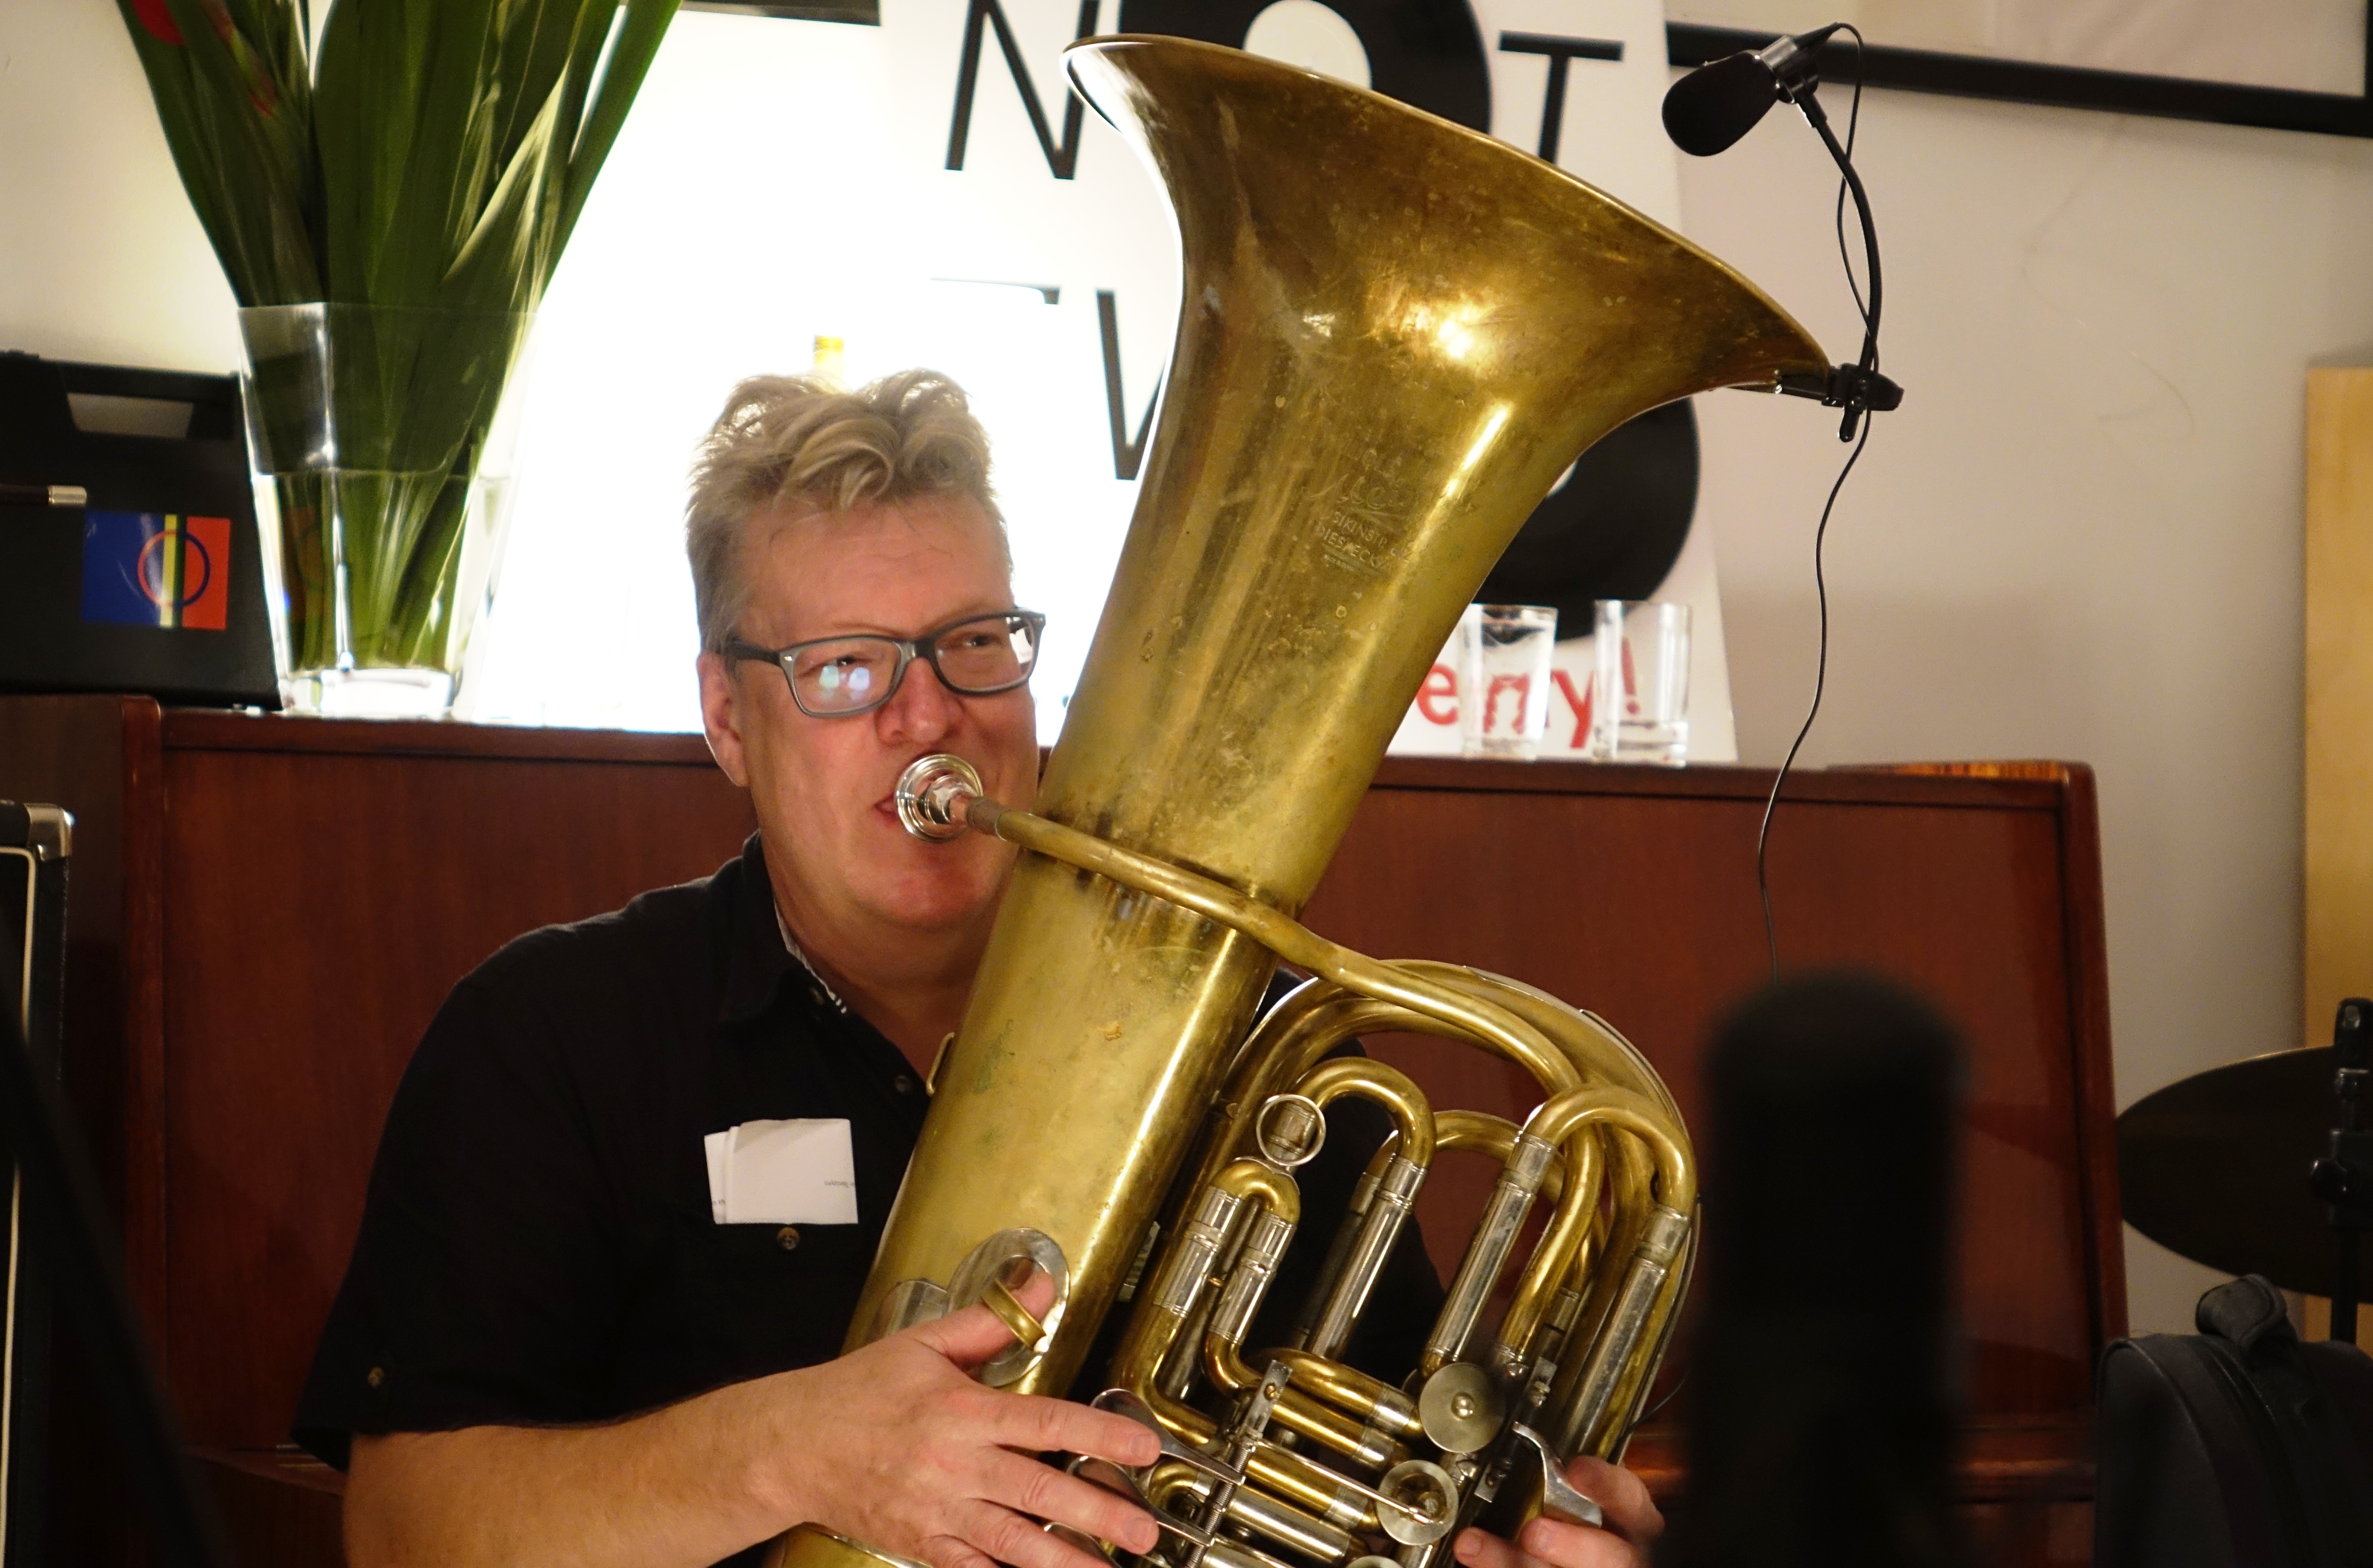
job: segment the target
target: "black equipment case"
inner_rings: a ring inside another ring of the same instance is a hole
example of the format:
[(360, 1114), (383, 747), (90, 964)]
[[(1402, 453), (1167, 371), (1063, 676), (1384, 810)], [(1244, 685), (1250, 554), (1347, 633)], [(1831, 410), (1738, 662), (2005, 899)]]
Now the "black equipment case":
[(2254, 1274), (2207, 1292), (2196, 1307), (2197, 1336), (2156, 1335), (2116, 1341), (2104, 1352), (2098, 1373), (2095, 1568), (2373, 1568), (2373, 1358), (2344, 1341), (2300, 1342), (2278, 1290)]
[[(0, 351), (0, 691), (139, 691), (174, 703), (279, 707), (239, 384), (235, 378), (61, 362)], [(79, 490), (87, 503), (65, 504)]]

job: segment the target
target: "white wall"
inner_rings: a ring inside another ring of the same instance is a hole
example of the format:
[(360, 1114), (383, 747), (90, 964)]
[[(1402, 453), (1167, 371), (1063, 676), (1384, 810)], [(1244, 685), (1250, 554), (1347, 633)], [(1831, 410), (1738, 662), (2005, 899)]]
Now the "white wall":
[[(1805, 754), (1814, 762), (2050, 756), (2089, 761), (2099, 772), (2120, 1105), (2213, 1063), (2298, 1044), (2302, 427), (2305, 369), (2373, 342), (2373, 143), (1882, 92), (1866, 95), (1858, 162), (1873, 193), (1887, 263), (1886, 368), (1909, 389), (1904, 409), (1885, 418), (1841, 505), (1829, 539), (1834, 629), (1828, 704)], [(1809, 696), (1814, 655), (1812, 522), (1843, 449), (1809, 432), (1832, 416), (1809, 405), (1730, 393), (1701, 401), (1709, 457), (1704, 512), (1718, 528), (1741, 755), (1776, 762)], [(1722, 159), (1683, 162), (1687, 228), (1791, 305), (1841, 357), (1855, 339), (1828, 220), (1836, 182), (1810, 130), (1778, 112)], [(2135, 1327), (2189, 1332), (2191, 1302), (2212, 1276), (2128, 1234)]]
[(1874, 44), (1975, 53), (2088, 68), (2180, 76), (2340, 94), (2357, 94), (2365, 82), (2366, 8), (2360, 0), (2250, 0), (2245, 26), (2237, 27), (2234, 0), (1673, 0), (1667, 10), (1674, 20), (1797, 33), (1840, 19), (1860, 24)]
[[(1862, 154), (1891, 263), (1888, 369), (1911, 389), (1906, 409), (1886, 419), (1832, 528), (1830, 563), (1837, 621), (1829, 708), (1806, 752), (1811, 761), (2041, 755), (2089, 760), (2100, 771), (2121, 1103), (2213, 1062), (2297, 1043), (2301, 406), (2304, 368), (2373, 341), (2373, 144), (1876, 92), (1866, 99)], [(176, 183), (117, 13), (105, 0), (0, 0), (0, 344), (55, 356), (221, 371), (235, 362), (228, 297)], [(1811, 405), (1728, 394), (1705, 400), (1706, 515), (1719, 532), (1740, 744), (1749, 760), (1776, 760), (1808, 691), (1813, 649), (1809, 549), (1813, 514), (1841, 451)], [(1777, 114), (1728, 156), (1682, 169), (1688, 228), (1790, 304), (1842, 356), (1853, 336), (1826, 222), (1832, 186), (1810, 134)], [(2137, 1327), (2184, 1328), (2199, 1273), (2139, 1243), (2130, 1252)]]
[(112, 0), (0, 0), (0, 212), (9, 215), (0, 225), (0, 345), (56, 357), (216, 372), (235, 369), (239, 354), (231, 296), (174, 172), (132, 42)]

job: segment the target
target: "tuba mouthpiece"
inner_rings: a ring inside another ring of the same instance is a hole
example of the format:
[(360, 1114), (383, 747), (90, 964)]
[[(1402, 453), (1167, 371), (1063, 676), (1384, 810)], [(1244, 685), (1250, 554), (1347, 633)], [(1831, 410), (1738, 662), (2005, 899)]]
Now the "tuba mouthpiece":
[(981, 798), (984, 790), (978, 774), (965, 760), (953, 755), (941, 754), (920, 757), (905, 770), (896, 785), (895, 799), (899, 818), (910, 835), (930, 841), (951, 841), (967, 831), (966, 811), (971, 802)]

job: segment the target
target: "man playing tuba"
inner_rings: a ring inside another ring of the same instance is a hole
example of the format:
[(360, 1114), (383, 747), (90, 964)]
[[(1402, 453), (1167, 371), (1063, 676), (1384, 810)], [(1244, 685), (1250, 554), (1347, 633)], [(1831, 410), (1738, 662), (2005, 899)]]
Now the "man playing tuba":
[[(936, 1568), (1096, 1568), (1096, 1561), (1038, 1527), (1047, 1520), (1141, 1552), (1156, 1545), (1153, 1521), (1128, 1501), (1034, 1457), (1058, 1449), (1139, 1467), (1156, 1457), (1153, 1434), (1118, 1414), (984, 1387), (967, 1374), (1011, 1339), (988, 1307), (973, 1306), (841, 1355), (838, 1351), (924, 1114), (936, 1050), (958, 1024), (1015, 851), (988, 837), (927, 846), (900, 828), (891, 790), (906, 765), (931, 752), (964, 757), (995, 800), (1027, 805), (1039, 766), (1029, 682), (1043, 619), (1013, 604), (1006, 538), (990, 490), (987, 438), (952, 382), (917, 370), (849, 393), (810, 380), (759, 378), (738, 387), (699, 455), (686, 528), (704, 649), (697, 663), (706, 732), (719, 766), (751, 794), (759, 827), (741, 856), (705, 882), (648, 894), (614, 914), (520, 937), (459, 984), (425, 1036), (389, 1114), (357, 1243), (297, 1417), (298, 1441), (347, 1473), (345, 1546), (354, 1563), (754, 1564), (768, 1539), (807, 1521)], [(1602, 1568), (1640, 1562), (1662, 1521), (1635, 1477), (1585, 1458), (1571, 1479), (1606, 1508), (1607, 1531), (1537, 1519), (1516, 1545), (1469, 1530), (1455, 1550), (1467, 1568)], [(1414, 1234), (1405, 1235), (1350, 1354), (1383, 1368), (1412, 1365), (1441, 1293)], [(1297, 1174), (1315, 1228), (1326, 1235), (1386, 1124), (1354, 1100), (1319, 1160)], [(1271, 1302), (1299, 1301), (1315, 1263), (1302, 1247), (1303, 1278), (1281, 1277)]]

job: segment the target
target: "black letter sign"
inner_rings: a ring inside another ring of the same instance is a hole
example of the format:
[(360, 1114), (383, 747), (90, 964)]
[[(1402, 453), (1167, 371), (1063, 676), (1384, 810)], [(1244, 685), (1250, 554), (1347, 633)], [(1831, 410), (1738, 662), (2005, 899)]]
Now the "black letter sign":
[[(1327, 0), (1328, 6), (1353, 29), (1367, 53), (1373, 88), (1378, 92), (1489, 135), (1490, 127), (1490, 88), (1481, 37), (1466, 0)], [(1268, 7), (1268, 0), (1122, 0), (1121, 31), (1166, 34), (1241, 49), (1253, 21)]]

